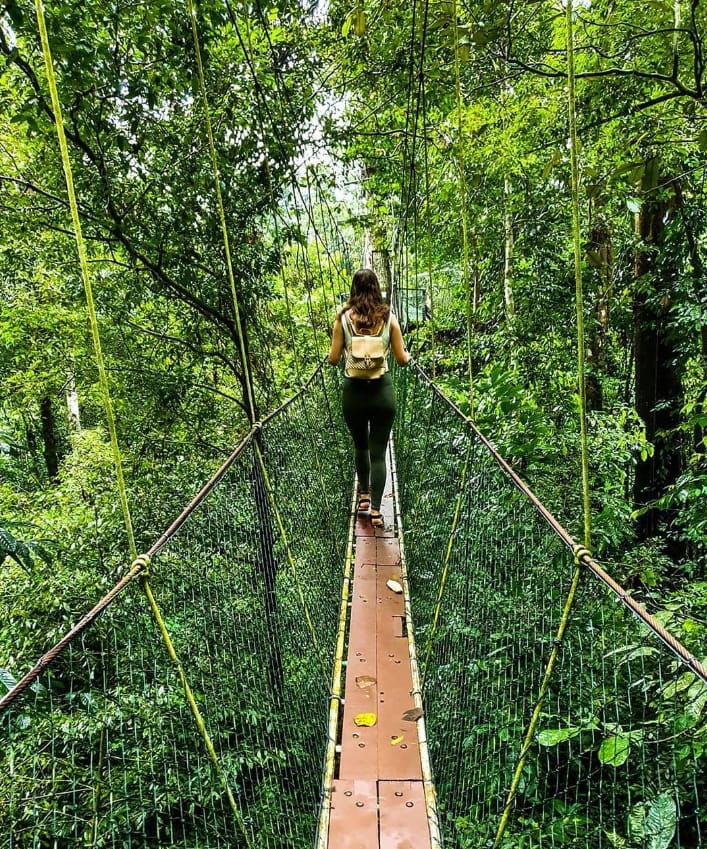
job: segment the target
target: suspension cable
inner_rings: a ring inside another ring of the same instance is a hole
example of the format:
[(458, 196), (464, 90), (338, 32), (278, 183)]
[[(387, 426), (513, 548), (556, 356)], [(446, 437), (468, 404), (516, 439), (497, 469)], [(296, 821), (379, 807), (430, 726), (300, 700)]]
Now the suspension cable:
[(458, 134), (456, 149), (456, 156), (459, 175), (459, 186), (461, 198), (463, 256), (463, 277), (466, 296), (467, 342), (468, 379), (469, 383), (469, 416), (474, 417), (474, 383), (472, 349), (472, 288), (469, 273), (469, 249), (467, 196), (464, 158), (462, 149), (463, 127), (462, 105), (460, 71), (460, 61), (458, 19), (458, 0), (454, 0), (453, 12), (454, 16), (454, 51), (455, 87)]
[(577, 352), (580, 411), (580, 436), (584, 529), (584, 544), (587, 549), (591, 550), (591, 524), (586, 397), (585, 364), (584, 315), (582, 277), (580, 220), (579, 211), (579, 186), (578, 145), (576, 121), (576, 103), (574, 57), (574, 38), (572, 0), (567, 0), (566, 20), (567, 42), (569, 135), (570, 148), (572, 225), (577, 329)]
[(575, 568), (557, 632), (540, 687), (535, 706), (523, 742), (492, 849), (500, 847), (507, 825), (529, 751), (532, 745), (544, 700), (569, 620), (581, 577), (583, 560), (589, 556), (590, 530), (586, 403), (584, 380), (584, 336), (580, 236), (577, 149), (573, 11), (572, 0), (566, 0), (566, 24), (569, 131), (571, 175), (572, 229), (576, 290), (575, 294), (577, 318), (578, 371), (580, 406), (580, 430), (584, 516), (584, 530), (585, 548), (579, 547), (574, 552)]
[[(220, 187), (220, 178), (207, 94), (196, 21), (196, 12), (193, 0), (186, 0), (189, 11), (201, 93), (208, 134), (212, 165), (224, 245), (226, 253), (235, 314), (250, 404), (253, 411), (252, 376), (245, 346), (231, 259), (230, 242), (227, 229), (224, 203)], [(275, 516), (276, 522), (303, 609), (306, 621), (317, 655), (326, 687), (328, 683), (328, 676), (324, 666), (319, 643), (301, 583), (295, 561), (274, 492), (257, 438), (254, 442), (256, 457), (262, 473), (269, 502)], [(239, 33), (239, 40), (245, 53), (249, 52)]]
[(68, 196), (91, 330), (95, 359), (97, 365), (103, 403), (107, 422), (119, 496), (128, 542), (131, 561), (138, 556), (129, 506), (115, 419), (101, 342), (92, 285), (88, 267), (87, 249), (83, 236), (62, 114), (42, 0), (34, 0), (48, 84)]
[(209, 105), (207, 95), (203, 65), (196, 24), (196, 12), (193, 0), (187, 0), (187, 7), (191, 26), (200, 92), (202, 100), (210, 154), (214, 178), (214, 183), (230, 287), (238, 336), (239, 347), (248, 402), (250, 423), (254, 423), (256, 416), (252, 376), (248, 354), (246, 350), (244, 333), (241, 319), (238, 295), (236, 287), (225, 210)]

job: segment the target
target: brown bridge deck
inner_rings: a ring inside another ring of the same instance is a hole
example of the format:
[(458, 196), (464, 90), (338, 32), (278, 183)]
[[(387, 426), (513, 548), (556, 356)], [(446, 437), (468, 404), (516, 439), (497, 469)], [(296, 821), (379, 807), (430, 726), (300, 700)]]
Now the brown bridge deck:
[[(354, 551), (345, 671), (345, 688), (338, 716), (335, 755), (327, 778), (318, 847), (329, 849), (434, 849), (439, 846), (433, 788), (429, 772), (423, 718), (403, 717), (410, 710), (422, 714), (417, 682), (414, 645), (407, 632), (412, 633), (409, 606), (404, 595), (387, 586), (389, 579), (400, 583), (407, 590), (401, 541), (396, 532), (394, 482), (389, 454), (388, 486), (381, 506), (387, 529), (374, 532), (367, 517), (356, 517), (354, 529)], [(375, 714), (375, 725), (359, 727), (354, 720), (362, 714)]]

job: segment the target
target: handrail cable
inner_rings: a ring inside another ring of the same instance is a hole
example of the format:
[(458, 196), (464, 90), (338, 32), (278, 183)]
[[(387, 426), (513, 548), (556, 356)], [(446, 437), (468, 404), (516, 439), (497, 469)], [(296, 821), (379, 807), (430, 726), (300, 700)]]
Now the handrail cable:
[(321, 373), (323, 366), (322, 361), (309, 379), (294, 395), (253, 426), (219, 468), (203, 486), (184, 509), (142, 557), (138, 557), (131, 565), (130, 569), (53, 647), (49, 649), (19, 681), (6, 693), (0, 699), (0, 714), (26, 689), (33, 684), (42, 673), (71, 641), (85, 630), (115, 599), (128, 585), (146, 569), (151, 559), (166, 545), (225, 475), (238, 457), (250, 444), (264, 425), (279, 415), (305, 393)]
[(604, 570), (585, 547), (577, 544), (569, 533), (501, 455), (496, 448), (469, 417), (450, 399), (443, 392), (417, 363), (413, 362), (410, 367), (420, 375), (425, 382), (441, 401), (449, 407), (474, 433), (476, 438), (483, 444), (503, 473), (511, 480), (514, 485), (535, 508), (546, 523), (580, 562), (602, 583), (609, 589), (619, 603), (626, 608), (639, 620), (691, 671), (707, 684), (707, 666), (692, 654), (662, 626), (660, 622), (653, 616)]

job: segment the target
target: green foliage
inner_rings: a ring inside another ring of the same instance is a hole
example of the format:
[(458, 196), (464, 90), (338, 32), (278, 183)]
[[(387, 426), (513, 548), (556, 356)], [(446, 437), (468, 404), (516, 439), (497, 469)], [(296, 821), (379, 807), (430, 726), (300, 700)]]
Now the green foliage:
[(50, 543), (46, 540), (30, 539), (20, 539), (17, 535), (18, 531), (24, 534), (37, 530), (36, 526), (22, 522), (9, 522), (5, 520), (0, 520), (0, 567), (9, 558), (27, 571), (32, 571), (37, 556), (48, 565), (51, 563)]

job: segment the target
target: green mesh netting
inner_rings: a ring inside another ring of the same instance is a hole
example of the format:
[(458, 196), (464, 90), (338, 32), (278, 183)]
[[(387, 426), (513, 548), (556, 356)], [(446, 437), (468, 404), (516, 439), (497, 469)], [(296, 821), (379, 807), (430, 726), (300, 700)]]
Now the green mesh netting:
[[(329, 709), (329, 679), (335, 643), (352, 482), (348, 446), (337, 403), (331, 403), (338, 376), (330, 371), (263, 427), (259, 441), (291, 554), (288, 558), (252, 438), (216, 486), (152, 560), (149, 581), (235, 797), (252, 847), (291, 849), (311, 846), (316, 832)], [(140, 586), (135, 581), (2, 716), (0, 756), (0, 847), (231, 847), (248, 845), (228, 804)]]
[[(152, 560), (150, 582), (218, 753), (221, 770), (237, 801), (245, 837), (212, 766), (140, 587), (133, 583), (3, 714), (0, 756), (0, 847), (310, 847), (315, 837), (327, 727), (329, 687), (352, 485), (350, 449), (339, 411), (337, 374), (331, 371), (264, 425), (257, 438), (265, 460), (267, 475), (262, 474), (253, 437), (221, 479)], [(426, 721), (446, 849), (492, 846), (575, 568), (567, 543), (552, 529), (463, 418), (417, 371), (399, 374), (396, 452), (418, 654), (422, 662)], [(707, 687), (590, 572), (585, 572), (502, 840), (504, 849), (565, 846), (661, 849), (705, 847)]]
[[(395, 435), (408, 568), (418, 653), (423, 662), (425, 714), (446, 849), (492, 846), (574, 572), (572, 552), (495, 460), (461, 415), (429, 386), (419, 372), (399, 372), (397, 386), (399, 406)], [(707, 687), (588, 570), (583, 576), (530, 752), (523, 770), (505, 836), (498, 845), (508, 849), (561, 846), (660, 849), (707, 846)], [(432, 629), (455, 506), (468, 456), (468, 463), (458, 526), (454, 531), (447, 579), (442, 589), (438, 628)]]

